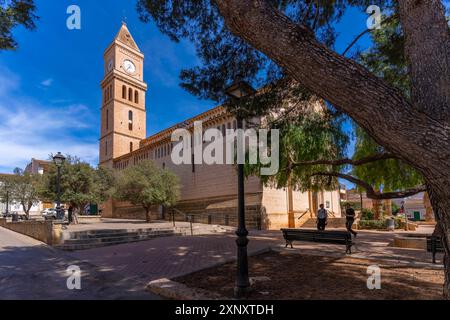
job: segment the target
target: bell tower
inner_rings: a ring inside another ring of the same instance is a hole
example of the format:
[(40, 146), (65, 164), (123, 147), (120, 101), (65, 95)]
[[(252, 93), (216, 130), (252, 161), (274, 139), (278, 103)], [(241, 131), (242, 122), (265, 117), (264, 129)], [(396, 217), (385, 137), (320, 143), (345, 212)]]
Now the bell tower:
[(138, 47), (124, 22), (114, 40), (104, 52), (104, 78), (101, 83), (102, 93), (101, 122), (101, 132), (99, 148), (99, 157), (100, 165), (112, 167), (114, 159), (138, 149), (141, 141), (146, 138), (146, 113), (145, 102), (147, 86), (143, 79), (144, 56)]

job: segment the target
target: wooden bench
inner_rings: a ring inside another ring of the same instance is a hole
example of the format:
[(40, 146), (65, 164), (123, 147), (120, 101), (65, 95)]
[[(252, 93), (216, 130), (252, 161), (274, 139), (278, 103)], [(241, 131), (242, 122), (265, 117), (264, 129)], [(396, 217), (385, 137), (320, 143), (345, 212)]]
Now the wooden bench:
[(436, 236), (427, 236), (427, 252), (431, 252), (432, 254), (432, 261), (434, 265), (436, 262), (436, 253), (440, 252), (443, 253), (444, 251), (444, 249), (441, 238)]
[(353, 244), (352, 240), (351, 233), (346, 231), (323, 231), (300, 229), (281, 229), (283, 236), (286, 241), (286, 248), (289, 244), (293, 249), (293, 241), (298, 241), (317, 242), (324, 243), (341, 244), (346, 246), (346, 253), (351, 254), (351, 248)]

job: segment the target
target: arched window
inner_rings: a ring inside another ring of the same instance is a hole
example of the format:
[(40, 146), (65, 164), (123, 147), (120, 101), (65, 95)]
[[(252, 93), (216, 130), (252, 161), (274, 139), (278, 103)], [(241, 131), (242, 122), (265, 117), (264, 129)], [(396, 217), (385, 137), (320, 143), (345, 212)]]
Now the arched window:
[(128, 114), (129, 121), (128, 122), (128, 126), (130, 131), (133, 130), (133, 112), (130, 110)]
[(123, 85), (122, 88), (122, 98), (125, 99), (126, 99), (126, 96), (127, 90), (125, 85)]
[(130, 153), (133, 152), (133, 142), (130, 142)]
[(136, 89), (135, 94), (135, 103), (138, 104), (139, 102), (139, 93)]
[(129, 89), (128, 96), (128, 100), (132, 102), (133, 100), (133, 91), (130, 87)]
[(107, 108), (106, 113), (106, 130), (109, 130), (109, 111)]

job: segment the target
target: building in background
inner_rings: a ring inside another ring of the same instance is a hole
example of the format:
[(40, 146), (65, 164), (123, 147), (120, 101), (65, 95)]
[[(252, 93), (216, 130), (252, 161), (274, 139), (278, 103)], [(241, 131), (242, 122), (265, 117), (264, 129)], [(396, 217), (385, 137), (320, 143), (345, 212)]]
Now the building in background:
[[(48, 169), (51, 163), (50, 161), (39, 160), (33, 158), (29, 164), (25, 167), (24, 172), (32, 174), (39, 174), (41, 175), (48, 171)], [(40, 203), (32, 207), (30, 211), (30, 215), (33, 216), (40, 215), (42, 210), (49, 208), (53, 208), (55, 204), (51, 203), (40, 202)], [(19, 214), (25, 214), (21, 205), (10, 200), (9, 203), (9, 212), (16, 212)], [(4, 199), (0, 199), (0, 213), (6, 212), (6, 204)], [(13, 174), (0, 174), (0, 176), (13, 176)]]
[[(147, 138), (146, 133), (146, 99), (147, 85), (143, 79), (144, 55), (139, 48), (124, 23), (113, 41), (104, 53), (104, 78), (101, 83), (103, 94), (101, 112), (101, 132), (99, 148), (100, 165), (120, 170), (149, 159), (161, 167), (173, 171), (181, 180), (181, 199), (177, 206), (178, 212), (194, 215), (195, 222), (231, 225), (237, 225), (237, 175), (234, 165), (200, 165), (192, 164), (174, 165), (171, 160), (171, 153), (174, 145), (171, 141), (171, 135), (174, 130), (182, 128), (192, 131), (195, 121), (202, 121), (203, 129), (216, 128), (224, 134), (227, 129), (236, 129), (236, 119), (221, 106), (214, 108)], [(339, 190), (316, 192), (297, 192), (291, 188), (277, 189), (264, 186), (258, 177), (249, 177), (245, 183), (247, 225), (252, 228), (277, 229), (281, 227), (298, 227), (299, 219), (307, 211), (312, 218), (322, 203), (336, 218), (341, 216)], [(142, 208), (125, 203), (110, 200), (102, 206), (102, 217), (143, 219), (145, 214)], [(151, 212), (158, 218), (165, 214), (164, 208), (157, 208)], [(252, 123), (261, 124), (262, 118), (253, 118)]]

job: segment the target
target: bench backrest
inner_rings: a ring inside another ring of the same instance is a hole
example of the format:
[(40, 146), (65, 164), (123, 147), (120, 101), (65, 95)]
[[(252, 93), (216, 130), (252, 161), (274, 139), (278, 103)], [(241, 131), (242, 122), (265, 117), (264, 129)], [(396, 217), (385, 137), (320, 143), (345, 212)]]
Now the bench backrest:
[(319, 242), (340, 243), (344, 244), (351, 240), (351, 234), (346, 231), (319, 231), (313, 230), (291, 229), (281, 229), (286, 240), (298, 240)]
[(442, 239), (439, 237), (437, 237), (427, 236), (427, 251), (432, 251), (433, 239), (435, 240), (435, 244), (437, 252), (438, 251), (444, 251), (443, 242), (442, 244)]

